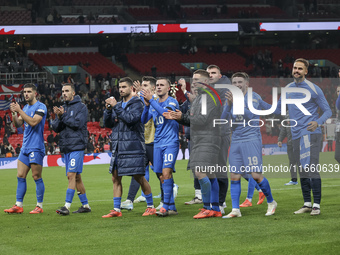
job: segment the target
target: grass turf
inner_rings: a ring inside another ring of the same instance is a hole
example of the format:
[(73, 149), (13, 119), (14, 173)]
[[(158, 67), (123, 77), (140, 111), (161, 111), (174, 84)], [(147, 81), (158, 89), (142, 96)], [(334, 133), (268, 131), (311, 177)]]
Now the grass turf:
[[(75, 214), (68, 216), (56, 215), (55, 210), (64, 204), (67, 181), (64, 168), (60, 167), (44, 168), (43, 175), (45, 184), (44, 213), (40, 215), (30, 215), (29, 211), (35, 207), (35, 182), (28, 176), (28, 188), (24, 202), (24, 213), (17, 215), (0, 214), (0, 254), (142, 254), (152, 253), (173, 254), (221, 254), (222, 252), (230, 254), (338, 254), (340, 246), (339, 239), (339, 206), (338, 201), (340, 184), (338, 178), (323, 178), (321, 215), (313, 217), (308, 214), (293, 215), (293, 211), (299, 209), (303, 203), (300, 186), (284, 186), (284, 183), (289, 181), (290, 177), (287, 172), (284, 178), (276, 178), (271, 174), (269, 178), (274, 198), (278, 203), (276, 215), (268, 217), (264, 216), (267, 208), (267, 204), (255, 205), (258, 199), (257, 190), (254, 195), (253, 207), (241, 209), (243, 217), (234, 219), (226, 219), (214, 218), (197, 220), (191, 219), (202, 205), (184, 205), (184, 202), (193, 199), (193, 181), (186, 169), (187, 160), (181, 160), (176, 163), (175, 181), (180, 187), (176, 203), (179, 215), (161, 218), (155, 216), (141, 217), (147, 204), (143, 203), (134, 204), (134, 211), (123, 211), (123, 217), (104, 219), (100, 217), (112, 210), (112, 184), (107, 165), (85, 166), (83, 178), (92, 210), (90, 214)], [(16, 182), (16, 169), (0, 170), (1, 211), (12, 206), (15, 200)], [(264, 156), (264, 164), (287, 164), (287, 155)], [(335, 164), (334, 153), (320, 153), (320, 163)], [(151, 172), (151, 184), (154, 196), (159, 193), (159, 185), (155, 175)], [(123, 177), (124, 192), (122, 202), (126, 198), (130, 177)], [(246, 198), (247, 182), (242, 179), (241, 203)], [(75, 195), (71, 210), (76, 210), (80, 205), (79, 199)], [(231, 210), (230, 195), (228, 191), (226, 213)], [(154, 199), (155, 205), (159, 203), (160, 199)]]

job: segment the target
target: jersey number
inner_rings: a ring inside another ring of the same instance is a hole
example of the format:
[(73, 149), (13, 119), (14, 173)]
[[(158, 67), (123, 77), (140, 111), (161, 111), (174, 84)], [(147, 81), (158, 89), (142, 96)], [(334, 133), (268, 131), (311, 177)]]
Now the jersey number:
[(164, 162), (172, 162), (173, 160), (173, 154), (169, 153), (171, 154), (165, 154), (165, 157)]
[(163, 124), (164, 123), (164, 119), (163, 116), (159, 116), (157, 117), (156, 118), (156, 125)]
[(249, 165), (250, 166), (254, 165), (258, 165), (258, 158), (255, 156), (251, 157), (248, 157)]
[(71, 159), (70, 164), (73, 168), (74, 167), (76, 163), (75, 161), (77, 161), (75, 159)]

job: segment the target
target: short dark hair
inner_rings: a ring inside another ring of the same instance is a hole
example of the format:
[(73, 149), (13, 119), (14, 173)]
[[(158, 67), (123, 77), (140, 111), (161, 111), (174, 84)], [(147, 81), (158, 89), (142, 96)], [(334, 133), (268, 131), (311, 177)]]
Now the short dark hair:
[(75, 91), (75, 87), (74, 84), (70, 83), (65, 83), (64, 82), (63, 87), (66, 86), (70, 86), (71, 87), (73, 91)]
[(168, 83), (170, 87), (171, 85), (171, 83), (169, 79), (165, 77), (157, 77), (157, 81), (160, 80), (166, 80)]
[(119, 83), (121, 83), (126, 82), (130, 87), (133, 86), (133, 80), (129, 77), (123, 77), (125, 78), (121, 78), (119, 81)]
[(232, 78), (239, 77), (244, 78), (245, 81), (249, 82), (249, 75), (247, 73), (243, 72), (237, 72), (233, 74), (231, 78), (232, 81), (234, 79)]
[(23, 89), (27, 88), (31, 88), (32, 90), (37, 91), (37, 86), (36, 88), (35, 84), (31, 83), (26, 83), (23, 87)]
[(196, 70), (193, 74), (198, 74), (205, 77), (209, 78), (209, 74), (206, 70), (200, 69)]
[(309, 61), (303, 58), (299, 58), (295, 60), (294, 63), (296, 62), (300, 62), (304, 64), (307, 70), (309, 66)]
[(207, 68), (207, 70), (214, 68), (218, 69), (221, 73), (221, 70), (220, 69), (217, 65), (211, 64), (213, 65), (209, 65)]
[(156, 78), (155, 78), (151, 76), (144, 76), (142, 79), (142, 81), (149, 81), (152, 86), (156, 86), (156, 80), (157, 82)]

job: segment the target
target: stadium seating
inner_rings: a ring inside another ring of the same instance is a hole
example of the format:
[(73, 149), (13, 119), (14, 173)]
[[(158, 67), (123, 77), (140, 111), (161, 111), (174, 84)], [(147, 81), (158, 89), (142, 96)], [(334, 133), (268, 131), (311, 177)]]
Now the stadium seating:
[(196, 54), (183, 55), (179, 53), (175, 52), (167, 53), (154, 53), (148, 54), (144, 53), (134, 54), (126, 54), (130, 65), (139, 72), (144, 75), (151, 75), (151, 68), (154, 64), (157, 69), (157, 75), (160, 76), (169, 75), (173, 72), (180, 76), (190, 76), (192, 72), (180, 63), (206, 63), (207, 65), (214, 64), (218, 65), (223, 73), (226, 73), (232, 71), (241, 71), (239, 70), (247, 71), (252, 69), (251, 65), (247, 67), (245, 65), (245, 59), (235, 53), (229, 53), (211, 54), (199, 50)]
[(92, 52), (88, 53), (77, 53), (73, 54), (67, 53), (52, 53), (43, 54), (45, 53), (28, 54), (29, 58), (33, 60), (35, 64), (39, 65), (39, 67), (46, 66), (56, 66), (73, 65), (77, 65), (82, 64), (82, 68), (84, 69), (93, 76), (97, 76), (99, 74), (106, 75), (104, 74), (109, 73), (115, 76), (125, 76), (125, 72), (123, 70), (99, 53), (97, 52)]
[(31, 16), (31, 11), (27, 10), (13, 10), (7, 11), (9, 10), (3, 10), (5, 11), (0, 11), (0, 24), (3, 25), (28, 25), (32, 23)]

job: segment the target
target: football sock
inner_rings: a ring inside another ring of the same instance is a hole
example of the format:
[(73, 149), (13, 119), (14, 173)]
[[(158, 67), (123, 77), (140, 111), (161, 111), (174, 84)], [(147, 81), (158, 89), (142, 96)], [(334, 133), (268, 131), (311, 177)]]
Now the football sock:
[(153, 206), (153, 197), (151, 192), (150, 194), (146, 195), (144, 195), (146, 199), (147, 206), (149, 207)]
[(42, 178), (41, 178), (37, 180), (35, 180), (36, 186), (36, 192), (37, 202), (42, 204), (43, 200), (45, 189), (44, 183)]
[(199, 189), (197, 190), (195, 190), (195, 197), (199, 198), (197, 199), (202, 199), (202, 197), (201, 190)]
[(23, 202), (16, 201), (15, 205), (19, 207), (23, 207)]
[(173, 193), (173, 178), (164, 180), (163, 187), (164, 197), (163, 208), (167, 210), (169, 209), (170, 202), (171, 196)]
[(70, 208), (71, 203), (72, 203), (75, 192), (75, 191), (74, 189), (70, 189), (68, 188), (66, 192), (66, 200), (65, 198), (66, 203), (69, 203), (69, 206), (64, 205), (69, 208)]
[(120, 212), (121, 208), (121, 197), (114, 197), (113, 200), (113, 206), (115, 211)]
[(172, 210), (177, 211), (175, 204), (175, 202), (173, 193), (172, 191), (170, 199), (169, 210)]
[(236, 181), (231, 181), (230, 189), (230, 193), (232, 202), (232, 209), (239, 209), (239, 203), (241, 191), (241, 184), (240, 180)]
[(320, 204), (314, 203), (313, 206), (313, 208), (319, 208), (320, 210)]
[(214, 179), (209, 179), (211, 184), (211, 191), (210, 198), (211, 206), (212, 210), (220, 212), (219, 203), (219, 186), (217, 178), (212, 178)]
[(259, 184), (260, 187), (267, 199), (267, 203), (272, 203), (274, 199), (273, 199), (270, 186), (268, 180), (264, 177), (262, 181)]
[(88, 200), (86, 194), (86, 193), (82, 194), (78, 194), (78, 196), (80, 200), (80, 202), (83, 204), (81, 205), (85, 205), (88, 204)]
[(248, 180), (248, 190), (247, 195), (248, 201), (250, 198), (250, 202), (253, 197), (254, 192), (256, 184), (256, 182), (251, 176)]
[(210, 205), (211, 188), (211, 184), (209, 179), (207, 176), (203, 178), (199, 180), (199, 181), (201, 188), (202, 198), (204, 206), (203, 207), (208, 210), (211, 210)]
[(38, 201), (37, 205), (38, 207), (43, 208), (43, 203), (39, 203)]
[(305, 201), (304, 206), (311, 207), (312, 207), (312, 203), (310, 202), (306, 202)]
[[(17, 202), (21, 202), (22, 203), (27, 189), (27, 186), (26, 179), (24, 178), (17, 177), (17, 187), (16, 200)], [(17, 206), (20, 206), (17, 204), (16, 202)], [(21, 205), (22, 208), (22, 204)]]

